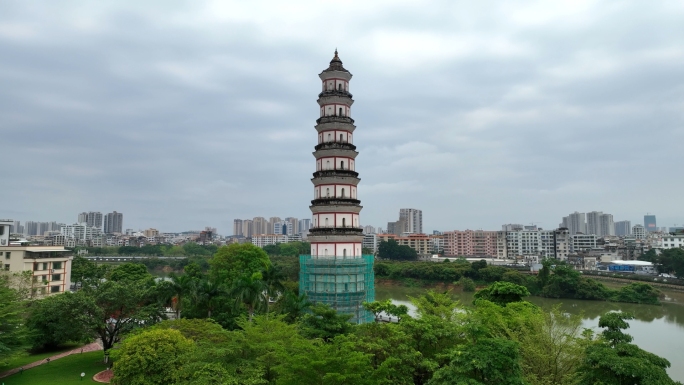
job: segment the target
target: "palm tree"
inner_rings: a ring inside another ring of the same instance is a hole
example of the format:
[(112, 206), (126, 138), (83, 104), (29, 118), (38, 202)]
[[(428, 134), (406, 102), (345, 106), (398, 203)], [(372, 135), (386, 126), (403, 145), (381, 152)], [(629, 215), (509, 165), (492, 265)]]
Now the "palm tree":
[(234, 297), (236, 305), (243, 304), (247, 306), (250, 323), (256, 310), (261, 310), (265, 308), (268, 300), (267, 295), (268, 287), (258, 274), (254, 276), (249, 276), (243, 275), (234, 282), (230, 292), (230, 296)]
[(174, 295), (175, 301), (176, 318), (181, 319), (182, 300), (187, 296), (192, 296), (196, 289), (197, 284), (196, 279), (188, 275), (183, 275), (179, 276), (174, 273), (170, 273), (169, 276), (171, 284), (170, 288), (173, 295)]
[(215, 306), (214, 299), (220, 296), (226, 292), (225, 286), (209, 279), (205, 278), (198, 283), (194, 298), (198, 305), (206, 307), (207, 311), (207, 318), (211, 318), (213, 310)]
[(270, 297), (276, 297), (286, 290), (285, 289), (283, 282), (285, 279), (281, 269), (275, 266), (273, 266), (268, 269), (261, 272), (263, 280), (267, 287), (267, 292)]
[(281, 309), (283, 313), (287, 314), (285, 319), (290, 322), (294, 322), (302, 316), (306, 310), (310, 308), (312, 304), (308, 299), (306, 293), (299, 295), (291, 291), (286, 291), (282, 300), (282, 305)]

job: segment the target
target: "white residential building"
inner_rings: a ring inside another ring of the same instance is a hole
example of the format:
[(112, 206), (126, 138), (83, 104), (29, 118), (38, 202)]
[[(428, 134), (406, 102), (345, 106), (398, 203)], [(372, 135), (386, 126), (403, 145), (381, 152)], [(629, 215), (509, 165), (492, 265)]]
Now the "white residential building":
[(418, 234), (423, 234), (422, 214), (422, 210), (415, 209), (409, 208), (400, 209), (399, 220), (404, 222), (404, 229), (403, 233)]
[(674, 236), (669, 234), (663, 236), (660, 241), (658, 246), (663, 249), (684, 248), (684, 235), (678, 235)]
[(637, 239), (646, 239), (646, 231), (645, 227), (639, 224), (638, 224), (632, 227), (632, 235)]
[(597, 244), (597, 235), (593, 234), (575, 234), (571, 236), (572, 243), (571, 244), (571, 253), (577, 253), (581, 251), (587, 251), (596, 248)]
[(368, 234), (364, 234), (364, 237), (362, 243), (362, 247), (365, 248), (371, 249), (373, 254), (377, 253), (378, 242), (378, 238), (377, 234), (373, 233), (366, 233)]
[(264, 235), (256, 235), (251, 237), (251, 243), (259, 247), (263, 247), (267, 245), (271, 245), (281, 243), (288, 243), (290, 238), (286, 235), (280, 234), (266, 234)]

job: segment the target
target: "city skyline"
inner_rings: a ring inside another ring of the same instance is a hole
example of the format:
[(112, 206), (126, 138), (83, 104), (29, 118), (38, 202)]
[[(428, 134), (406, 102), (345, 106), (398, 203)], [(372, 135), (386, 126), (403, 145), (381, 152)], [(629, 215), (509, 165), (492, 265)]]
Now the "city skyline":
[[(680, 159), (682, 90), (677, 85), (684, 74), (682, 49), (684, 6), (626, 1), (617, 6), (596, 2), (490, 4), (437, 1), (426, 3), (349, 2), (336, 16), (338, 23), (328, 23), (326, 4), (255, 6), (201, 2), (177, 2), (163, 6), (151, 3), (50, 3), (38, 8), (21, 1), (5, 1), (0, 10), (0, 49), (3, 53), (3, 75), (0, 79), (2, 154), (10, 161), (2, 176), (14, 186), (3, 191), (0, 214), (15, 220), (74, 222), (73, 213), (114, 207), (126, 214), (125, 228), (165, 227), (169, 232), (216, 226), (223, 235), (231, 233), (233, 219), (297, 209), (302, 219), (310, 202), (311, 117), (318, 109), (311, 97), (321, 87), (311, 76), (336, 47), (356, 74), (359, 170), (364, 177), (358, 191), (366, 207), (361, 225), (385, 226), (402, 206), (422, 209), (424, 230), (497, 229), (504, 223), (531, 223), (551, 230), (568, 211), (601, 211), (638, 225), (646, 212), (657, 213), (659, 228), (684, 224), (676, 192), (684, 189), (684, 181), (670, 176), (665, 159)], [(321, 29), (328, 32), (324, 44), (318, 38)]]

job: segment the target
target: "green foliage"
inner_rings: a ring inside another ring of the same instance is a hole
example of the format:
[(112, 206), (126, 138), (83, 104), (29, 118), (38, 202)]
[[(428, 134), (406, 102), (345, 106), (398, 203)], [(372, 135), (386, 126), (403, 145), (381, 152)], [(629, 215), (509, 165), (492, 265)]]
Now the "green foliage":
[(31, 304), (25, 326), (30, 330), (28, 341), (31, 345), (33, 350), (50, 350), (69, 342), (88, 342), (93, 336), (90, 330), (85, 327), (87, 318), (82, 311), (87, 305), (83, 296), (67, 292), (62, 294), (50, 296)]
[(633, 338), (622, 331), (630, 326), (626, 321), (633, 318), (629, 313), (607, 313), (599, 319), (599, 326), (606, 329), (601, 334), (601, 339), (589, 345), (586, 350), (584, 361), (578, 371), (580, 385), (600, 384), (605, 385), (620, 385), (624, 384), (647, 385), (659, 385), (680, 384), (671, 380), (665, 371), (670, 365), (669, 361), (654, 354), (645, 351), (630, 343)]
[(308, 338), (319, 338), (326, 342), (330, 341), (336, 336), (351, 333), (353, 326), (349, 321), (353, 316), (350, 314), (340, 314), (335, 310), (324, 304), (316, 304), (311, 307), (311, 313), (305, 314), (302, 318), (301, 324), (302, 328), (302, 334)]
[(116, 267), (110, 271), (107, 277), (108, 280), (116, 282), (148, 282), (153, 279), (152, 275), (148, 271), (145, 265), (137, 263), (125, 263)]
[(237, 306), (242, 305), (246, 306), (248, 311), (248, 315), (250, 322), (256, 311), (257, 312), (266, 310), (268, 303), (268, 285), (261, 278), (261, 274), (257, 273), (251, 276), (244, 275), (235, 280), (228, 295), (233, 298)]
[(630, 284), (621, 288), (613, 295), (612, 300), (619, 302), (624, 302), (646, 304), (658, 304), (659, 302), (658, 298), (662, 293), (649, 284), (641, 283), (630, 283)]
[(661, 250), (660, 255), (651, 258), (651, 261), (656, 265), (659, 272), (664, 273), (673, 274), (678, 277), (684, 277), (684, 249), (678, 248), (674, 248), (670, 249), (665, 249)]
[(503, 277), (506, 272), (511, 271), (505, 267), (499, 266), (488, 266), (483, 268), (477, 269), (478, 277), (482, 280), (486, 282), (492, 282), (501, 281)]
[(23, 302), (17, 290), (10, 288), (9, 284), (10, 280), (8, 275), (4, 274), (0, 274), (0, 364), (5, 359), (15, 353), (22, 344), (24, 330), (22, 326), (22, 322)]
[(471, 279), (466, 277), (461, 277), (457, 283), (460, 287), (461, 286), (463, 291), (466, 292), (473, 292), (476, 290), (476, 286), (475, 282)]
[(170, 383), (176, 376), (183, 363), (181, 357), (191, 351), (194, 345), (192, 341), (184, 337), (178, 330), (171, 329), (165, 330), (151, 329), (123, 340), (119, 348), (115, 350), (113, 355), (114, 363), (113, 368), (114, 376), (112, 384), (141, 385), (165, 385)]
[(396, 305), (391, 302), (391, 300), (385, 300), (387, 301), (364, 302), (363, 305), (365, 309), (373, 313), (375, 317), (376, 322), (378, 322), (380, 314), (384, 313), (391, 317), (395, 317), (400, 320), (404, 317), (408, 315), (408, 307), (405, 305)]
[(79, 310), (85, 316), (84, 327), (100, 338), (105, 350), (112, 348), (115, 343), (119, 341), (124, 334), (144, 325), (151, 325), (159, 321), (162, 316), (162, 304), (159, 300), (160, 295), (156, 286), (150, 286), (146, 281), (131, 281), (125, 280), (121, 282), (111, 281), (105, 282), (96, 288), (84, 288), (71, 297), (73, 301), (71, 305)]
[(254, 274), (270, 268), (271, 264), (268, 256), (264, 250), (250, 243), (239, 244), (235, 243), (228, 246), (221, 247), (210, 261), (210, 278), (215, 281), (222, 282), (229, 284), (242, 275), (250, 276)]
[(496, 282), (486, 288), (482, 289), (475, 294), (475, 300), (487, 300), (501, 306), (505, 306), (510, 303), (523, 301), (523, 298), (530, 295), (530, 294), (526, 287), (507, 282)]
[(372, 377), (373, 371), (370, 362), (370, 355), (357, 351), (354, 339), (341, 335), (326, 343), (311, 343), (303, 349), (298, 349), (292, 354), (283, 357), (284, 362), (276, 368), (279, 375), (278, 384), (288, 385), (317, 384), (343, 385), (348, 384), (369, 385), (374, 384)]
[(105, 265), (98, 266), (93, 262), (83, 257), (77, 256), (72, 260), (71, 276), (71, 280), (77, 287), (81, 287), (85, 285), (97, 285), (108, 273), (109, 266)]
[(439, 293), (429, 289), (426, 293), (419, 297), (409, 297), (413, 305), (416, 306), (416, 313), (422, 317), (425, 316), (433, 316), (441, 319), (453, 321), (456, 319), (456, 312), (461, 306), (459, 302), (452, 299), (448, 291), (446, 292)]
[(481, 338), (475, 344), (460, 345), (448, 354), (449, 363), (435, 372), (434, 376), (427, 384), (432, 385), (459, 385), (463, 384), (502, 385), (524, 385), (520, 360), (520, 356), (517, 342), (498, 338)]
[(389, 260), (406, 261), (413, 261), (417, 260), (417, 252), (409, 246), (403, 245), (399, 245), (394, 239), (390, 239), (387, 241), (381, 241), (378, 246), (378, 258), (383, 259)]
[(267, 245), (263, 247), (264, 251), (270, 256), (288, 256), (293, 257), (298, 256), (302, 254), (309, 254), (311, 249), (310, 243), (306, 242), (290, 242), (288, 243), (280, 243), (272, 245)]

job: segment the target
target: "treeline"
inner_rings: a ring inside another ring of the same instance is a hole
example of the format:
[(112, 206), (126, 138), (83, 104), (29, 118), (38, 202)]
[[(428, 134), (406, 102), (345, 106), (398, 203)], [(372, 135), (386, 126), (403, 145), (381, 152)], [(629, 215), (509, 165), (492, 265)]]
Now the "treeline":
[(659, 273), (665, 273), (684, 279), (684, 250), (679, 248), (674, 248), (670, 249), (663, 249), (658, 256), (653, 248), (642, 255), (639, 259), (642, 260), (652, 262), (656, 267)]
[(211, 257), (218, 250), (218, 246), (214, 245), (200, 245), (193, 242), (189, 242), (181, 246), (179, 245), (146, 245), (141, 247), (131, 246), (123, 246), (117, 247), (113, 246), (101, 247), (76, 248), (75, 251), (82, 249), (86, 249), (90, 255), (109, 255), (132, 256), (198, 256)]
[(287, 243), (279, 243), (271, 245), (267, 245), (263, 247), (264, 251), (270, 256), (289, 256), (293, 257), (298, 256), (302, 254), (310, 254), (311, 246), (309, 242), (291, 242)]
[(414, 279), (434, 282), (461, 283), (466, 288), (474, 289), (474, 285), (469, 282), (478, 282), (486, 285), (497, 281), (510, 282), (526, 287), (532, 295), (555, 298), (567, 298), (651, 304), (659, 304), (660, 291), (648, 284), (642, 283), (632, 283), (618, 290), (610, 289), (597, 280), (586, 277), (564, 262), (552, 260), (545, 260), (542, 268), (537, 275), (523, 274), (519, 271), (501, 266), (488, 266), (485, 260), (470, 263), (463, 259), (452, 262), (437, 263), (433, 262), (379, 262), (374, 265), (376, 277), (394, 279)]

